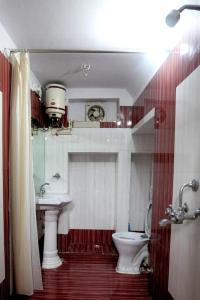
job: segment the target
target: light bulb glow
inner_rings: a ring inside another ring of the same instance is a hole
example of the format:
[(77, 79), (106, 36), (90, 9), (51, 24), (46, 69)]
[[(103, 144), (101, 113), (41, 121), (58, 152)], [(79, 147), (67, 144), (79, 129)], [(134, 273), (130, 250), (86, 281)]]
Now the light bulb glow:
[(132, 121), (130, 120), (127, 121), (127, 126), (131, 127), (130, 126), (132, 125)]

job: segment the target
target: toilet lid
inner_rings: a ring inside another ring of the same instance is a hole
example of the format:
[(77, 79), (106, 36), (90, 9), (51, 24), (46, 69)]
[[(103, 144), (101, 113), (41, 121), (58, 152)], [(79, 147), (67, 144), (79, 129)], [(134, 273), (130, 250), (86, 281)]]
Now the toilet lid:
[(147, 209), (147, 212), (145, 218), (145, 233), (149, 238), (151, 235), (151, 227), (152, 211), (152, 202), (149, 202)]

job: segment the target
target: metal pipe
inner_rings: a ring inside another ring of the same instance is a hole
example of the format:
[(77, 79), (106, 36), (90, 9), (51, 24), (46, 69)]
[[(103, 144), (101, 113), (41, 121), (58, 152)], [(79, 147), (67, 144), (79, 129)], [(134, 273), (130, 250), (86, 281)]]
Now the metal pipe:
[(180, 16), (183, 10), (187, 9), (189, 10), (193, 10), (200, 11), (200, 5), (186, 5), (188, 4), (184, 5), (178, 9), (173, 9), (166, 17), (166, 22), (168, 26), (172, 27), (176, 25), (180, 18)]
[(171, 224), (175, 223), (175, 221), (170, 219), (163, 219), (159, 221), (159, 225), (162, 227), (164, 227)]
[(174, 217), (169, 219), (163, 219), (159, 221), (159, 225), (162, 227), (164, 227), (168, 225), (175, 224), (182, 224), (184, 220), (196, 220), (200, 215), (200, 208), (199, 208), (195, 210), (193, 214), (185, 214), (181, 216), (177, 214), (177, 218), (175, 219)]
[(181, 188), (180, 187), (179, 196), (179, 208), (181, 208), (184, 206), (182, 205), (183, 193), (184, 189), (188, 187), (192, 189), (192, 191), (196, 192), (198, 190), (199, 186), (199, 182), (197, 180), (193, 179), (191, 182), (183, 184)]
[(128, 51), (116, 50), (86, 50), (68, 49), (39, 49), (28, 48), (24, 49), (20, 48), (22, 49), (9, 49), (10, 53), (25, 52), (33, 53), (38, 54), (46, 53), (47, 54), (52, 54), (56, 53), (63, 54), (67, 53), (82, 54), (137, 54), (146, 53), (145, 51), (133, 50)]
[(200, 11), (200, 5), (193, 5), (187, 4), (185, 5), (184, 5), (177, 10), (180, 12), (181, 12), (186, 9), (193, 10), (195, 10)]
[(197, 219), (200, 215), (200, 209), (197, 209), (195, 210), (193, 215), (188, 215), (186, 214), (183, 219), (186, 220), (193, 220)]

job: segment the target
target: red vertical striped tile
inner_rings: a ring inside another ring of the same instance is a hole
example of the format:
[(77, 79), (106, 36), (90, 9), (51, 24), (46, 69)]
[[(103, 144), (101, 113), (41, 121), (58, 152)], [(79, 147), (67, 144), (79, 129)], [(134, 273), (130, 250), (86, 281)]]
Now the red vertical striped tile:
[(71, 229), (67, 235), (58, 235), (58, 248), (59, 252), (80, 253), (93, 254), (97, 253), (106, 254), (110, 254), (114, 255), (117, 253), (114, 245), (112, 241), (112, 236), (113, 230), (99, 230), (77, 229)]
[(100, 122), (100, 128), (117, 128), (117, 123), (115, 122)]
[(123, 128), (130, 128), (132, 127), (133, 113), (133, 107), (131, 106), (120, 106), (120, 119), (121, 123), (120, 127)]
[(198, 32), (193, 35), (191, 34), (184, 37), (182, 41), (188, 43), (193, 48), (194, 52), (183, 56), (179, 55), (179, 45), (175, 50), (168, 58), (142, 93), (134, 105), (133, 110), (133, 123), (138, 122), (143, 116), (144, 111), (144, 115), (154, 107), (156, 108), (155, 139), (154, 169), (153, 196), (152, 229), (152, 240), (150, 250), (150, 259), (154, 270), (153, 281), (153, 290), (154, 292), (153, 299), (167, 299), (168, 295), (169, 254), (170, 246), (170, 227), (163, 229), (159, 227), (159, 220), (164, 217), (164, 210), (168, 205), (172, 203), (173, 184), (174, 150), (175, 120), (176, 88), (196, 67), (200, 65), (199, 42)]
[(133, 106), (132, 111), (132, 121), (133, 127), (137, 122), (138, 124), (139, 120), (143, 118), (144, 114), (144, 106)]
[(100, 128), (130, 128), (132, 127), (133, 117), (133, 107), (131, 106), (120, 106), (120, 118), (121, 124), (119, 125), (118, 126), (117, 122), (100, 122)]
[(68, 108), (69, 107), (65, 106), (65, 113), (62, 117), (61, 120), (64, 127), (67, 127), (68, 125), (68, 117), (67, 119), (68, 113)]

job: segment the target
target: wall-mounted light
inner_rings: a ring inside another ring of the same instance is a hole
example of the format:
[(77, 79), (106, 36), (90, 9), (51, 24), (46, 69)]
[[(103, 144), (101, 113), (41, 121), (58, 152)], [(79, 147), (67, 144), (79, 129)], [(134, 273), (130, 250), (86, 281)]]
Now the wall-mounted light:
[(166, 17), (166, 24), (171, 27), (174, 27), (177, 23), (179, 21), (181, 12), (186, 9), (191, 10), (193, 10), (200, 11), (200, 5), (185, 5), (179, 8), (180, 9), (175, 9), (170, 12)]
[(117, 122), (117, 126), (120, 126), (122, 122), (120, 121), (122, 120), (117, 120), (116, 124)]
[(132, 126), (132, 121), (130, 120), (127, 121), (127, 125), (128, 127)]

